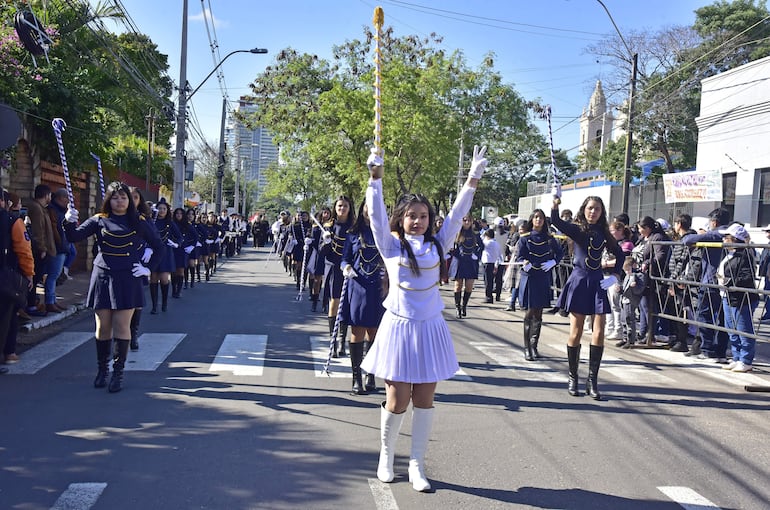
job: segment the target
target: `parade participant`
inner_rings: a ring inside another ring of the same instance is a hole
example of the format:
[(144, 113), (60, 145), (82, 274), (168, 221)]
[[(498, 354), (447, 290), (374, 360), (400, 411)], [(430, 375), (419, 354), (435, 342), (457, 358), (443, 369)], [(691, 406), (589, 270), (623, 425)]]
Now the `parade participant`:
[(563, 256), (563, 251), (558, 241), (552, 235), (545, 213), (540, 209), (535, 209), (530, 216), (526, 226), (527, 233), (521, 236), (518, 245), (518, 250), (516, 260), (522, 264), (518, 294), (521, 307), (525, 312), (523, 323), (525, 354), (525, 359), (530, 362), (540, 357), (537, 349), (542, 323), (543, 308), (551, 306), (552, 284), (551, 271), (561, 260)]
[(168, 297), (171, 275), (175, 270), (174, 249), (178, 249), (183, 238), (175, 222), (172, 221), (169, 206), (164, 197), (156, 204), (157, 212), (154, 222), (156, 230), (163, 243), (163, 248), (153, 256), (158, 262), (152, 269), (150, 277), (150, 294), (152, 305), (151, 314), (157, 314), (158, 294), (159, 287), (161, 292), (161, 311), (167, 312)]
[(455, 276), (454, 297), (456, 309), (456, 318), (466, 317), (466, 309), (476, 280), (478, 276), (479, 260), (483, 247), (480, 237), (474, 230), (472, 226), (472, 219), (470, 215), (466, 215), (463, 219), (462, 227), (457, 236), (452, 252), (452, 256), (457, 259), (457, 270)]
[[(351, 199), (345, 196), (339, 196), (335, 202), (331, 219), (324, 225), (326, 232), (322, 233), (322, 240), (321, 253), (325, 260), (324, 285), (324, 300), (328, 302), (328, 320), (330, 335), (333, 333), (341, 294), (343, 276), (340, 264), (342, 253), (348, 230), (355, 220), (353, 210), (353, 203)], [(334, 338), (333, 357), (346, 356), (345, 339), (347, 332), (347, 323), (342, 323), (339, 329), (338, 338)]]
[(175, 264), (175, 272), (172, 276), (172, 298), (180, 298), (186, 269), (189, 264), (189, 256), (193, 251), (198, 240), (197, 233), (192, 225), (188, 222), (188, 217), (184, 209), (180, 208), (175, 208), (173, 215), (173, 220), (181, 234), (182, 240), (178, 248), (174, 248)]
[(205, 280), (208, 281), (209, 261), (209, 257), (211, 242), (209, 242), (211, 231), (207, 223), (205, 215), (202, 213), (197, 215), (195, 225), (196, 230), (198, 234), (199, 240), (197, 244), (198, 251), (197, 261), (195, 267), (195, 275), (198, 283), (202, 282), (200, 273), (201, 265), (203, 265), (205, 270), (204, 275)]
[[(560, 216), (559, 209), (561, 190), (559, 185), (555, 184), (552, 191), (554, 199), (551, 215), (552, 224), (573, 241), (573, 256), (574, 268), (565, 283), (557, 303), (560, 310), (566, 311), (570, 317), (570, 329), (567, 347), (569, 366), (568, 391), (571, 396), (580, 396), (578, 388), (578, 372), (580, 344), (586, 316), (593, 315), (592, 334), (589, 355), (589, 373), (586, 386), (588, 395), (597, 401), (601, 398), (597, 384), (599, 370), (604, 349), (604, 338), (605, 314), (611, 311), (606, 289), (620, 281), (618, 275), (622, 274), (624, 255), (608, 228), (606, 209), (600, 197), (590, 196), (583, 201), (573, 222), (564, 221)], [(615, 255), (616, 264), (611, 276), (604, 278), (601, 265), (602, 253), (605, 248)]]
[(341, 267), (344, 275), (348, 280), (346, 287), (345, 306), (343, 310), (342, 321), (351, 327), (350, 354), (353, 380), (352, 395), (363, 395), (376, 390), (374, 374), (368, 373), (365, 386), (362, 379), (361, 363), (365, 352), (370, 349), (385, 310), (382, 305), (384, 264), (375, 244), (372, 232), (367, 208), (365, 202), (360, 205), (356, 221), (348, 231), (341, 262)]
[[(311, 245), (311, 251), (308, 258), (308, 271), (311, 284), (310, 301), (311, 299), (311, 311), (316, 312), (320, 295), (325, 267), (325, 260), (320, 252), (321, 238), (323, 230), (318, 225), (314, 225), (311, 233), (313, 241)], [(332, 213), (330, 208), (324, 206), (316, 215), (317, 222), (323, 225), (330, 221)]]
[(201, 215), (199, 223), (204, 226), (205, 237), (200, 238), (206, 249), (206, 254), (203, 258), (203, 263), (205, 271), (205, 281), (210, 281), (210, 278), (215, 266), (215, 261), (218, 250), (216, 247), (216, 243), (218, 239), (219, 231), (216, 225), (212, 224), (209, 220), (210, 216), (205, 215)]
[[(129, 186), (132, 201), (140, 218), (146, 221), (149, 227), (154, 228), (154, 224), (151, 220), (152, 215), (152, 211), (138, 187)], [(130, 348), (133, 352), (139, 349), (138, 340), (139, 335), (138, 331), (141, 319), (142, 307), (137, 307), (134, 312), (131, 318), (130, 329)], [(148, 286), (148, 278), (141, 278), (143, 286)], [(155, 266), (155, 262), (151, 259), (147, 267)], [(116, 343), (114, 351), (115, 356), (119, 351)]]
[(485, 157), (486, 148), (475, 147), (468, 177), (440, 231), (434, 237), (432, 229), (436, 214), (429, 200), (425, 196), (410, 194), (399, 198), (389, 222), (382, 192), (382, 158), (372, 153), (367, 162), (371, 175), (366, 193), (366, 200), (375, 242), (387, 268), (389, 292), (384, 303), (386, 309), (373, 345), (362, 364), (363, 369), (386, 380), (386, 400), (381, 407), (381, 447), (377, 475), (382, 482), (391, 482), (394, 477), (393, 467), (396, 442), (406, 409), (411, 401), (413, 405), (411, 450), (408, 473), (414, 489), (426, 492), (432, 488), (424, 473), (424, 458), (428, 444), (434, 413), (433, 403), (437, 382), (452, 377), (459, 368), (450, 333), (442, 314), (443, 302), (439, 291), (443, 254), (451, 245), (461, 227), (461, 218), (466, 218), (472, 203), (474, 192), (487, 164)]
[(154, 251), (160, 250), (163, 245), (156, 231), (137, 211), (127, 185), (121, 182), (113, 182), (107, 187), (101, 211), (78, 226), (79, 212), (70, 204), (65, 220), (65, 233), (70, 242), (78, 242), (95, 234), (98, 252), (93, 262), (93, 269), (86, 304), (95, 310), (98, 371), (93, 386), (99, 388), (107, 386), (106, 382), (112, 339), (117, 343), (118, 351), (113, 364), (113, 372), (108, 387), (109, 392), (117, 392), (122, 390), (123, 373), (129, 347), (131, 318), (135, 309), (145, 306), (142, 278), (150, 275), (150, 270), (144, 264), (148, 264)]
[(296, 241), (292, 250), (291, 255), (296, 285), (296, 289), (299, 291), (302, 285), (303, 269), (303, 265), (307, 263), (305, 252), (306, 240), (310, 240), (308, 246), (312, 245), (311, 230), (311, 223), (309, 215), (306, 211), (298, 211), (296, 215), (295, 220), (291, 227), (291, 235)]
[(502, 250), (495, 238), (494, 232), (491, 228), (484, 232), (482, 238), (483, 248), (481, 256), (481, 260), (484, 270), (484, 276), (486, 303), (494, 303), (493, 296), (496, 275), (498, 272), (502, 273), (502, 270), (498, 271), (500, 264), (503, 260)]
[(187, 266), (184, 271), (184, 289), (188, 289), (188, 280), (189, 282), (189, 287), (194, 289), (195, 283), (196, 269), (198, 265), (198, 262), (202, 245), (200, 241), (200, 232), (197, 223), (197, 217), (194, 210), (188, 208), (185, 212), (188, 222), (195, 234), (196, 240), (192, 250), (188, 255), (188, 259)]
[(213, 212), (209, 212), (207, 223), (209, 226), (212, 240), (209, 257), (209, 276), (213, 275), (216, 271), (217, 267), (218, 257), (223, 236), (222, 228), (216, 216)]
[[(490, 230), (494, 231), (494, 238), (500, 247), (502, 252), (501, 259), (501, 264), (510, 260), (510, 254), (506, 253), (509, 235), (508, 230), (507, 219), (498, 216), (494, 221), (494, 228)], [(501, 298), (503, 284), (504, 270), (500, 266), (494, 275), (494, 287), (493, 292), (495, 297), (495, 301), (499, 302)]]

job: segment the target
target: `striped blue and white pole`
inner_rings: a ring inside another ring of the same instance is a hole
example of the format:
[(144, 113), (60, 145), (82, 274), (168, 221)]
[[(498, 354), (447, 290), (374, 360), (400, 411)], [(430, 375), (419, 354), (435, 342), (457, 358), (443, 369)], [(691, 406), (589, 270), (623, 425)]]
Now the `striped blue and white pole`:
[(89, 154), (96, 160), (101, 194), (102, 199), (104, 199), (105, 193), (105, 188), (102, 170), (101, 162), (100, 157), (92, 152)]
[(52, 121), (52, 127), (53, 127), (57, 142), (64, 175), (66, 188), (71, 207), (75, 207), (74, 194), (73, 196), (72, 186), (68, 169), (67, 162), (62, 139), (62, 133), (66, 128), (66, 124), (64, 120), (60, 118), (54, 118)]
[(553, 184), (559, 184), (557, 170), (553, 140), (551, 117), (551, 109), (550, 105), (546, 105), (545, 110), (545, 115), (547, 123), (548, 129), (549, 142), (550, 152), (552, 167), (552, 174)]

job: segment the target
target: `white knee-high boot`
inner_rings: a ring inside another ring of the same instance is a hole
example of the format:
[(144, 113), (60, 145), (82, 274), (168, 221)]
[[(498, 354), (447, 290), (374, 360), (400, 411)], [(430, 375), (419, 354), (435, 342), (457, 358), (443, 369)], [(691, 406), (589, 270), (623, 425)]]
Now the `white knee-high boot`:
[(424, 458), (427, 448), (432, 427), (434, 408), (427, 409), (414, 407), (412, 421), (412, 438), (411, 451), (408, 471), (409, 479), (412, 483), (415, 490), (423, 492), (431, 490), (431, 486), (424, 473)]
[(381, 448), (377, 472), (377, 476), (380, 481), (387, 483), (391, 482), (394, 478), (394, 469), (395, 447), (403, 420), (405, 413), (395, 414), (388, 411), (385, 407), (385, 401), (381, 405)]

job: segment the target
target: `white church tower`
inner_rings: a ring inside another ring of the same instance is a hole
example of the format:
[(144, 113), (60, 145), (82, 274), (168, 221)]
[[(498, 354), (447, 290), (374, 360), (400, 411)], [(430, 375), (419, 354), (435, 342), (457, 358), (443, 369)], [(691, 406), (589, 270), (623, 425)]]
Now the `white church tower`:
[(580, 120), (580, 151), (582, 152), (594, 148), (599, 148), (602, 152), (607, 144), (613, 137), (614, 118), (611, 110), (608, 110), (605, 96), (602, 87), (600, 79), (596, 85), (589, 102), (588, 108), (583, 110)]

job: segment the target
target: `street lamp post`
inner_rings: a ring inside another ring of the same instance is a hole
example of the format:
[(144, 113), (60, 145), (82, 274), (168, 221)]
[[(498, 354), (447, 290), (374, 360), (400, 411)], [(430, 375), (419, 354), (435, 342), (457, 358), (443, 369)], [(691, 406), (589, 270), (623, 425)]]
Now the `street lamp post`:
[[(186, 132), (186, 114), (187, 102), (225, 61), (231, 56), (238, 53), (266, 54), (268, 50), (263, 48), (254, 48), (247, 50), (236, 50), (229, 53), (220, 61), (194, 90), (188, 96), (186, 71), (187, 55), (187, 22), (188, 0), (183, 1), (183, 14), (181, 48), (179, 104), (177, 119), (175, 160), (174, 171), (174, 207), (182, 207), (184, 191), (184, 175), (186, 154), (185, 150)], [(217, 177), (221, 183), (220, 173), (218, 170)]]

